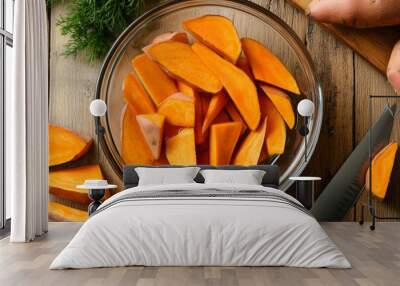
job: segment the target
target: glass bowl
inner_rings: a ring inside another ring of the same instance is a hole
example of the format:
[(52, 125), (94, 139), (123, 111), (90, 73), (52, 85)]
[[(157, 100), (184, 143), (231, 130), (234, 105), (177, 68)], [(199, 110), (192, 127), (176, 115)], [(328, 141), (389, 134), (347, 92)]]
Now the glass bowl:
[[(271, 50), (288, 68), (295, 77), (300, 88), (302, 96), (291, 95), (293, 108), (296, 113), (296, 106), (301, 99), (308, 98), (315, 103), (315, 112), (309, 123), (310, 132), (307, 139), (307, 157), (310, 158), (318, 141), (323, 115), (323, 97), (319, 83), (316, 76), (312, 60), (305, 46), (292, 29), (273, 13), (251, 2), (238, 0), (232, 1), (189, 0), (165, 2), (149, 11), (133, 22), (118, 38), (103, 63), (97, 85), (97, 98), (104, 99), (108, 106), (107, 116), (100, 118), (100, 125), (105, 129), (105, 133), (100, 143), (107, 158), (117, 174), (121, 176), (124, 163), (120, 155), (120, 121), (121, 111), (124, 105), (122, 93), (122, 84), (124, 76), (132, 70), (131, 59), (136, 55), (142, 52), (142, 48), (150, 43), (155, 36), (169, 31), (183, 31), (181, 24), (182, 20), (208, 14), (216, 14), (225, 16), (233, 21), (240, 37), (248, 37), (258, 40)], [(293, 130), (288, 131), (288, 136), (285, 153), (278, 157), (271, 158), (264, 164), (277, 164), (281, 168), (280, 189), (285, 190), (293, 183), (287, 178), (300, 175), (307, 163), (304, 159), (305, 146), (304, 139), (298, 132), (299, 122)]]

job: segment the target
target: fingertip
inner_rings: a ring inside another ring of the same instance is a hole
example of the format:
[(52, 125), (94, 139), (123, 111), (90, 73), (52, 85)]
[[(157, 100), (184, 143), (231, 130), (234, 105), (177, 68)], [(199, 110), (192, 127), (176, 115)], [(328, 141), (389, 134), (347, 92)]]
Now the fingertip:
[(388, 79), (394, 89), (399, 96), (400, 94), (399, 95), (400, 89), (400, 67), (397, 69), (393, 68), (389, 68), (387, 74)]
[(336, 9), (335, 5), (336, 1), (340, 1), (341, 0), (325, 1), (317, 0), (313, 0), (309, 5), (305, 13), (316, 21), (321, 22), (335, 22), (336, 13)]
[(387, 70), (387, 77), (389, 81), (395, 90), (398, 95), (399, 95), (400, 89), (400, 41), (398, 41), (395, 45), (392, 52), (389, 62)]
[(311, 1), (305, 11), (305, 14), (308, 16), (310, 16), (314, 18), (315, 14), (315, 11), (320, 1), (318, 0), (314, 0), (312, 1)]

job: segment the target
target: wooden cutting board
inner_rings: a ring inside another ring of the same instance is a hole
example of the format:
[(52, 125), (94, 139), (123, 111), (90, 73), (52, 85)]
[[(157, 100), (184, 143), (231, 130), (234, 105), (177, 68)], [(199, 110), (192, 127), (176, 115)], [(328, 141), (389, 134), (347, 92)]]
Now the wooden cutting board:
[[(383, 73), (386, 74), (386, 70), (392, 49), (397, 41), (400, 40), (400, 26), (392, 27), (375, 28), (367, 29), (356, 29), (338, 25), (326, 24), (321, 24), (329, 31), (342, 40), (353, 49)], [(288, 0), (295, 6), (304, 11), (312, 0)]]

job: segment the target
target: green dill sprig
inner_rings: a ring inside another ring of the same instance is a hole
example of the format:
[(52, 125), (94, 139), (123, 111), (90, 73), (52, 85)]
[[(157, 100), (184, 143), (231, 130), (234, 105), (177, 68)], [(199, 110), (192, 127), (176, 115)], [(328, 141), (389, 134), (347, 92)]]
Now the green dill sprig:
[[(84, 53), (89, 61), (91, 62), (97, 59), (102, 59), (107, 53), (115, 40), (122, 31), (138, 16), (142, 13), (145, 4), (145, 0), (68, 0), (66, 4), (66, 14), (58, 19), (57, 24), (61, 30), (61, 34), (70, 37), (65, 46), (65, 50), (64, 54), (68, 56), (75, 56), (80, 53)], [(62, 0), (47, 0), (50, 6)]]

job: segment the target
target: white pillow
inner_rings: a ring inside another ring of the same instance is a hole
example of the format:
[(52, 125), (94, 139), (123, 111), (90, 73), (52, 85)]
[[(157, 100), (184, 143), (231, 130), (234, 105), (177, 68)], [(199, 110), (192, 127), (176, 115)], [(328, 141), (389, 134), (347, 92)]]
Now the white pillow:
[(261, 185), (264, 176), (267, 172), (260, 170), (222, 170), (209, 169), (200, 171), (205, 180), (205, 184), (216, 183), (227, 183), (240, 184), (257, 185)]
[(199, 167), (192, 167), (170, 168), (154, 168), (138, 167), (134, 169), (138, 175), (139, 179), (138, 186), (154, 185), (177, 184), (191, 183), (195, 183), (194, 179), (198, 173), (200, 169)]

